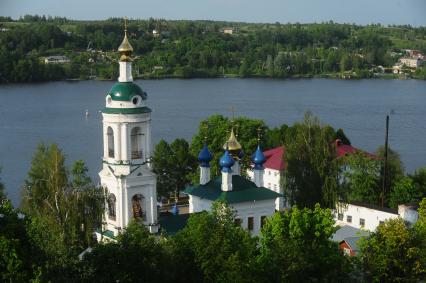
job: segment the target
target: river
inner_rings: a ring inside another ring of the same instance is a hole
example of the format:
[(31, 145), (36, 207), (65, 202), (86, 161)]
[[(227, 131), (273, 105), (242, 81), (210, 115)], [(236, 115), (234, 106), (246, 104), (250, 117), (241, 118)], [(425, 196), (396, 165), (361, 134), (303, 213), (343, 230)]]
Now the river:
[[(390, 114), (390, 146), (399, 153), (409, 173), (426, 164), (426, 81), (414, 80), (353, 80), (309, 79), (287, 80), (259, 79), (194, 79), (188, 80), (168, 79), (166, 80), (140, 80), (136, 81), (148, 94), (148, 103), (152, 111), (152, 131), (154, 144), (161, 139), (172, 140), (180, 136), (189, 140), (197, 129), (200, 121), (213, 114), (231, 115), (231, 107), (235, 108), (235, 115), (264, 120), (271, 127), (278, 126), (284, 123), (291, 124), (302, 119), (305, 111), (309, 110), (323, 122), (331, 125), (336, 128), (343, 128), (353, 145), (367, 151), (373, 151), (384, 142), (385, 115)], [(0, 164), (2, 168), (1, 178), (6, 187), (8, 195), (15, 205), (19, 203), (20, 191), (30, 167), (31, 160), (37, 145), (43, 141), (47, 143), (55, 142), (63, 149), (69, 163), (78, 159), (83, 159), (89, 168), (91, 176), (98, 182), (97, 172), (100, 168), (102, 151), (101, 118), (99, 111), (103, 108), (105, 101), (104, 97), (114, 82), (102, 81), (83, 81), (79, 82), (57, 82), (38, 84), (0, 85)], [(90, 114), (86, 120), (85, 113), (87, 108)]]

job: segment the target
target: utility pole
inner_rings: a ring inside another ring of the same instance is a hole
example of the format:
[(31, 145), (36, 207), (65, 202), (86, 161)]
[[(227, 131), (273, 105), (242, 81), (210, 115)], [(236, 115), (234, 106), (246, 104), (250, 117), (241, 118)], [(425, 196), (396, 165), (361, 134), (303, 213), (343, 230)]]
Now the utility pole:
[(389, 126), (389, 115), (387, 115), (386, 118), (386, 127), (385, 140), (384, 157), (384, 161), (383, 178), (383, 182), (382, 195), (381, 204), (383, 208), (384, 206), (384, 201), (387, 183), (387, 167), (388, 149), (388, 144)]

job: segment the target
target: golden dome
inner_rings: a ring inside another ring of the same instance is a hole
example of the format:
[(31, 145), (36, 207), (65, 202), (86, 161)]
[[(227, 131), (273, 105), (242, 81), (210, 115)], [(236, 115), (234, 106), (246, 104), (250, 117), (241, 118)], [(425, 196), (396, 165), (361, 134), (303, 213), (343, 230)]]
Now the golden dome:
[(230, 136), (228, 140), (224, 145), (223, 147), (224, 149), (228, 149), (230, 151), (238, 151), (242, 149), (242, 148), (236, 137), (234, 133), (233, 129), (232, 127)]
[[(129, 53), (133, 52), (133, 48), (129, 42), (127, 36), (127, 31), (125, 31), (125, 35), (123, 40), (118, 49), (119, 52), (122, 53)], [(127, 54), (125, 55), (129, 55), (131, 54)]]

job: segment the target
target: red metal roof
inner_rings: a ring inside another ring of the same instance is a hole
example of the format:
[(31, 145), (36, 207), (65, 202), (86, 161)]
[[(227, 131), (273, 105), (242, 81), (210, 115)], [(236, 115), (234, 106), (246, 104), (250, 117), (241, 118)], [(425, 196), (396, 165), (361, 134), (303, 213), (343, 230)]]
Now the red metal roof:
[(285, 147), (281, 146), (280, 147), (274, 148), (263, 152), (265, 156), (266, 160), (265, 164), (264, 162), (264, 167), (270, 169), (281, 170), (285, 168), (286, 166), (283, 160), (284, 148)]
[[(266, 158), (266, 162), (264, 163), (264, 167), (270, 169), (281, 170), (286, 168), (287, 164), (284, 163), (283, 157), (285, 150), (284, 146), (280, 146), (263, 152)], [(343, 144), (340, 140), (335, 140), (336, 148), (336, 154), (338, 159), (348, 154), (352, 154), (358, 152), (365, 154), (373, 158), (377, 158), (377, 156), (363, 151), (350, 145)]]

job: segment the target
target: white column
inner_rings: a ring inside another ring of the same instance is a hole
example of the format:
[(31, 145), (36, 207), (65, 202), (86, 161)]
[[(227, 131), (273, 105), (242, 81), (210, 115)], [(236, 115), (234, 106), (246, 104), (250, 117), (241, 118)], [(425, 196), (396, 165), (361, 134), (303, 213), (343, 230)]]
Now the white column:
[(107, 125), (104, 124), (103, 127), (103, 139), (104, 153), (103, 155), (105, 160), (106, 159), (108, 158), (108, 140), (107, 129)]
[(129, 138), (127, 137), (129, 136), (128, 129), (128, 125), (127, 123), (123, 123), (121, 126), (121, 159), (124, 160), (129, 160), (128, 143)]
[(263, 169), (259, 170), (258, 169), (254, 169), (253, 172), (253, 180), (257, 187), (262, 187), (263, 185), (263, 181), (264, 171)]
[(200, 166), (200, 184), (203, 185), (204, 185), (210, 181), (210, 167), (206, 167)]
[(114, 147), (115, 155), (115, 160), (121, 160), (121, 130), (119, 124), (116, 124), (114, 128), (114, 137), (115, 141), (114, 143), (115, 149)]
[[(145, 146), (143, 147), (146, 152), (142, 154), (144, 154), (144, 161), (151, 157), (152, 152), (151, 151), (151, 126), (150, 122), (151, 120), (149, 115), (146, 125)], [(149, 164), (151, 169), (152, 164)]]
[(120, 72), (118, 80), (120, 82), (131, 82), (133, 81), (132, 72), (131, 62), (127, 62), (121, 61), (119, 63), (119, 68)]
[(222, 170), (222, 182), (221, 187), (222, 191), (232, 191), (232, 172), (223, 172)]
[(129, 207), (129, 199), (127, 187), (127, 183), (124, 178), (119, 178), (121, 185), (119, 189), (120, 189), (120, 195), (124, 196), (123, 197), (123, 214), (121, 227), (122, 229), (126, 227), (128, 227), (127, 226), (129, 222), (129, 212), (130, 214)]

